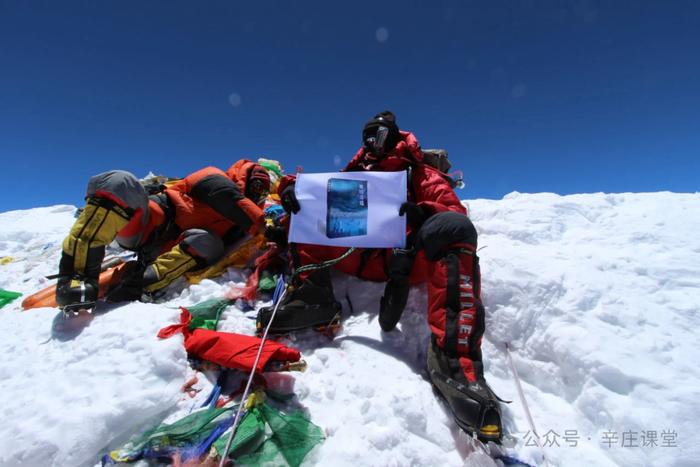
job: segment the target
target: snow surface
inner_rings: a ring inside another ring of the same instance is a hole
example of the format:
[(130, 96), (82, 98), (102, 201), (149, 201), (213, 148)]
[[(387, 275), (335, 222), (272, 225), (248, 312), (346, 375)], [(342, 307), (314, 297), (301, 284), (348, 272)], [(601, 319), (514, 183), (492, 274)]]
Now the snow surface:
[[(488, 380), (502, 398), (514, 401), (504, 408), (505, 424), (512, 437), (506, 452), (532, 464), (545, 465), (529, 427), (509, 369), (503, 343), (508, 341), (549, 466), (696, 466), (699, 458), (700, 380), (698, 330), (700, 323), (700, 195), (671, 193), (558, 195), (513, 193), (500, 200), (473, 200), (468, 205), (478, 231), (488, 329), (483, 346)], [(222, 278), (187, 287), (162, 305), (135, 303), (110, 309), (83, 328), (61, 329), (55, 308), (20, 311), (20, 299), (0, 310), (0, 379), (2, 383), (0, 438), (0, 466), (88, 466), (98, 464), (100, 456), (134, 434), (160, 421), (176, 419), (206, 397), (214, 379), (198, 373), (200, 394), (193, 400), (181, 392), (181, 386), (194, 372), (188, 367), (180, 336), (161, 341), (154, 336), (159, 328), (177, 321), (178, 307), (221, 296), (231, 285), (245, 282), (243, 271), (231, 270)], [(329, 437), (306, 458), (307, 465), (358, 466), (422, 466), (495, 465), (455, 425), (433, 393), (423, 368), (428, 337), (425, 287), (414, 287), (398, 331), (382, 333), (377, 322), (378, 299), (384, 287), (335, 273), (336, 296), (344, 302), (343, 328), (333, 341), (313, 331), (294, 334), (290, 343), (300, 349), (310, 366), (306, 373), (269, 374), (270, 384), (295, 388), (296, 405), (304, 408)], [(29, 294), (49, 283), (43, 276), (56, 272), (61, 242), (73, 222), (73, 206), (55, 207), (0, 213), (0, 256), (15, 259), (0, 266), (0, 288)], [(242, 303), (227, 308), (220, 330), (253, 333), (255, 310)], [(651, 440), (649, 431), (657, 434), (657, 445), (641, 445)]]

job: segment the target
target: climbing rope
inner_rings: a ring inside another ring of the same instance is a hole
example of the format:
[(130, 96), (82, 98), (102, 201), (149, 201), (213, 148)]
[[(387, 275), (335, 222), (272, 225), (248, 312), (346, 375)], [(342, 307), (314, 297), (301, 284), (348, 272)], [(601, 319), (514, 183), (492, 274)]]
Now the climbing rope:
[(329, 260), (318, 263), (302, 266), (296, 269), (292, 276), (292, 279), (305, 272), (309, 271), (313, 271), (327, 268), (332, 266), (338, 263), (346, 258), (353, 253), (356, 249), (355, 247), (351, 247), (344, 253), (340, 256), (334, 259)]

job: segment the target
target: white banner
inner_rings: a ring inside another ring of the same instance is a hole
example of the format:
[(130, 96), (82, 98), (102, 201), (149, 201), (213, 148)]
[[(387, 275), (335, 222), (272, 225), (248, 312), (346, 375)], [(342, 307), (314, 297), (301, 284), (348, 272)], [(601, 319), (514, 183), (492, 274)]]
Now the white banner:
[(350, 172), (299, 174), (296, 181), (295, 192), (301, 208), (298, 214), (292, 215), (289, 237), (289, 241), (293, 242), (333, 246), (380, 248), (404, 248), (406, 239), (406, 216), (399, 216), (400, 205), (407, 201), (407, 172)]

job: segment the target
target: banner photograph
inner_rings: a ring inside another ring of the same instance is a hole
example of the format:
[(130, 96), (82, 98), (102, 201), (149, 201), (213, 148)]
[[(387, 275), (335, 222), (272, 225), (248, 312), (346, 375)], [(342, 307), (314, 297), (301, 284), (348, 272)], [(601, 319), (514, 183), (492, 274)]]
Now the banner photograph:
[(296, 195), (301, 207), (300, 211), (292, 216), (289, 239), (290, 242), (335, 246), (381, 248), (404, 248), (406, 239), (406, 218), (398, 215), (400, 207), (407, 199), (407, 178), (406, 171), (400, 172), (350, 172), (299, 174), (296, 183)]

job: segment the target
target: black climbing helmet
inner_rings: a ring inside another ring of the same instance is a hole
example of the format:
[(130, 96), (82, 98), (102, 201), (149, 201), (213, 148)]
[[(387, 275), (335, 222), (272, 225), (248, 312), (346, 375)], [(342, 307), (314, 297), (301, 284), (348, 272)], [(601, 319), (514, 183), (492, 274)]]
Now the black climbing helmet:
[(378, 157), (382, 157), (389, 151), (394, 148), (400, 140), (400, 135), (395, 116), (391, 111), (384, 111), (377, 114), (363, 126), (362, 139), (363, 145), (367, 151)]

